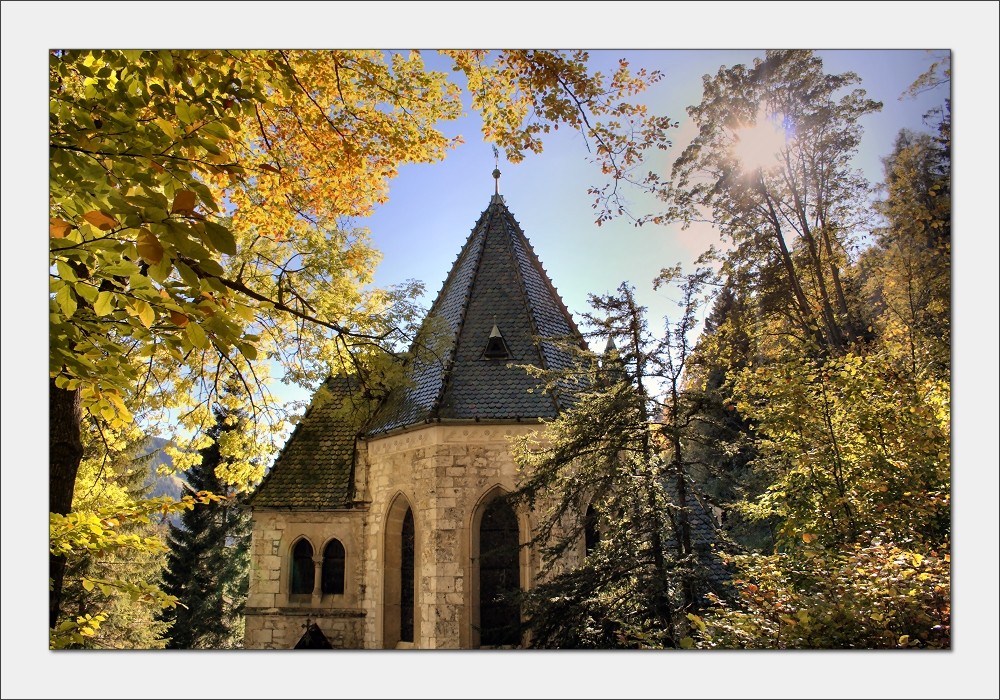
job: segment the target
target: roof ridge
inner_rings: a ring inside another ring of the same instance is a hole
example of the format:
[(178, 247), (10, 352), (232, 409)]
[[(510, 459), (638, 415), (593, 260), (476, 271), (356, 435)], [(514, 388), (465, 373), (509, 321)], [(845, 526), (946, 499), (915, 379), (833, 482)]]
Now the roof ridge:
[[(437, 417), (443, 399), (451, 382), (451, 374), (453, 369), (462, 332), (465, 322), (471, 297), (471, 291), (477, 281), (486, 245), (486, 239), (489, 233), (489, 226), (493, 218), (493, 200), (484, 211), (470, 235), (470, 240), (482, 228), (478, 250), (478, 255), (460, 308), (458, 324), (455, 330), (442, 373), (442, 380), (437, 394), (428, 411), (428, 418)], [(456, 261), (452, 269), (452, 274), (458, 266)], [(453, 275), (449, 274), (449, 281)]]
[[(523, 275), (516, 251), (514, 249), (512, 237), (508, 234), (504, 236), (504, 243), (509, 253), (514, 272), (518, 280), (518, 289), (526, 308), (532, 335), (537, 341), (534, 346), (541, 364), (541, 369), (549, 369), (548, 362), (541, 344), (541, 337), (539, 333), (535, 310), (528, 293), (527, 284)], [(514, 234), (521, 234), (522, 239), (526, 238), (519, 230), (519, 226), (510, 211), (504, 205), (505, 219), (510, 220), (503, 222), (508, 225), (513, 222)], [(550, 394), (556, 412), (560, 410), (559, 402), (555, 395)], [(531, 257), (537, 257), (531, 250)]]
[(570, 330), (583, 339), (583, 335), (576, 323), (571, 312), (565, 304), (561, 296), (541, 262), (530, 241), (524, 233), (515, 217), (508, 211), (511, 219), (515, 226), (515, 230), (523, 243), (530, 254), (528, 258), (539, 273), (543, 281), (551, 292), (553, 297), (559, 305), (565, 317), (569, 320)]

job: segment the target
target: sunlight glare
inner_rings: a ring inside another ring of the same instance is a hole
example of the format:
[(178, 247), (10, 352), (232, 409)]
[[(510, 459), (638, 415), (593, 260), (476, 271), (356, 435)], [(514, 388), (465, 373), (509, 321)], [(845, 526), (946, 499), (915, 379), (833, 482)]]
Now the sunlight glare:
[(760, 168), (766, 168), (774, 164), (778, 155), (786, 145), (786, 135), (780, 117), (769, 118), (761, 114), (754, 125), (739, 129), (734, 132), (736, 143), (732, 152), (747, 170), (754, 170)]

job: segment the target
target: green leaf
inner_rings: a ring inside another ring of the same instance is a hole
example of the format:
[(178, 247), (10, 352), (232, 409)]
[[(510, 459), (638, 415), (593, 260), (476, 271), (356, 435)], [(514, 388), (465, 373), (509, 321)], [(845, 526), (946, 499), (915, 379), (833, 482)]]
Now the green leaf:
[(680, 640), (680, 647), (683, 649), (695, 649), (695, 644), (694, 640), (690, 637), (685, 637)]
[(187, 264), (177, 261), (176, 266), (184, 282), (190, 287), (196, 290), (200, 288), (200, 279), (196, 273)]
[(186, 125), (189, 125), (193, 123), (193, 117), (189, 106), (184, 102), (179, 101), (175, 105), (175, 113), (182, 123)]
[(147, 273), (151, 279), (161, 284), (167, 279), (173, 266), (171, 258), (167, 255), (163, 255), (158, 263), (149, 266)]
[(77, 307), (75, 296), (68, 284), (63, 284), (57, 292), (55, 298), (66, 318), (72, 317)]
[(97, 316), (104, 316), (112, 311), (112, 302), (113, 294), (107, 291), (103, 291), (98, 294), (96, 302), (94, 304), (94, 311)]
[(73, 285), (74, 290), (81, 298), (85, 299), (88, 303), (93, 304), (98, 297), (98, 289), (90, 284), (81, 282)]
[(235, 239), (231, 231), (227, 228), (213, 222), (204, 221), (206, 235), (212, 246), (222, 253), (232, 255), (236, 253), (236, 246)]
[(242, 342), (237, 344), (237, 345), (244, 356), (251, 361), (256, 360), (258, 355), (256, 347), (251, 343)]
[(196, 347), (206, 349), (210, 346), (209, 340), (203, 329), (196, 323), (192, 321), (187, 324), (185, 328), (185, 333), (189, 341)]
[(56, 260), (56, 267), (60, 278), (68, 282), (73, 282), (77, 281), (77, 276), (69, 265), (65, 262), (61, 260)]

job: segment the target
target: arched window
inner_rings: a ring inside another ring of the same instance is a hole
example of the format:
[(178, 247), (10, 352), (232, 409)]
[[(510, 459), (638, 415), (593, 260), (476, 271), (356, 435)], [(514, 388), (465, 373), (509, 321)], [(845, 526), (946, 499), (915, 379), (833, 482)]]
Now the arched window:
[(314, 587), (314, 581), (313, 548), (307, 539), (300, 539), (295, 545), (292, 552), (290, 592), (294, 594), (311, 594)]
[(415, 554), (415, 532), (412, 511), (408, 508), (404, 517), (401, 533), (400, 604), (400, 642), (414, 642), (414, 614)]
[(589, 556), (597, 546), (600, 540), (600, 536), (598, 526), (598, 517), (593, 505), (589, 505), (586, 512), (584, 525), (585, 547), (585, 553)]
[(321, 583), (322, 594), (344, 594), (344, 588), (346, 555), (344, 546), (339, 540), (333, 539), (324, 548)]
[(416, 613), (416, 565), (418, 557), (414, 515), (405, 496), (398, 494), (391, 504), (386, 517), (384, 542), (383, 597), (383, 647), (393, 649), (399, 645), (410, 646), (420, 637), (420, 620)]
[(518, 605), (510, 597), (520, 589), (519, 532), (516, 515), (508, 503), (499, 497), (489, 502), (483, 512), (479, 533), (480, 561), (479, 566), (480, 646), (515, 645), (520, 643), (520, 613)]

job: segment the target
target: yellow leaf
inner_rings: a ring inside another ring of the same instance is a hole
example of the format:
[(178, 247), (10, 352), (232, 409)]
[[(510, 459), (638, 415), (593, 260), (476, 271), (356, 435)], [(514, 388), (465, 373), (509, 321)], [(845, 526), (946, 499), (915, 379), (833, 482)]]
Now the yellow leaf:
[(181, 190), (176, 193), (172, 206), (171, 213), (186, 215), (193, 214), (196, 203), (196, 196), (194, 192), (190, 190)]
[(83, 587), (87, 592), (92, 591), (95, 585), (93, 581), (87, 578), (84, 578), (80, 581)]
[(98, 210), (92, 210), (83, 215), (84, 219), (99, 229), (105, 231), (110, 230), (116, 226), (118, 222), (113, 218), (107, 214)]
[(907, 646), (909, 643), (909, 635), (905, 635), (900, 636), (898, 640), (898, 645), (901, 646)]
[(694, 623), (697, 628), (702, 631), (706, 630), (706, 625), (700, 617), (692, 613), (688, 613), (687, 617), (690, 621)]
[(147, 229), (141, 229), (138, 236), (137, 243), (137, 250), (142, 259), (151, 265), (157, 265), (163, 258), (164, 249), (155, 235)]
[(72, 225), (68, 222), (58, 218), (52, 217), (50, 220), (50, 237), (55, 238), (64, 238), (70, 229)]
[(172, 139), (175, 137), (175, 131), (172, 124), (165, 119), (159, 118), (153, 121), (161, 130), (165, 134)]
[(144, 301), (140, 300), (135, 302), (135, 312), (144, 327), (149, 328), (155, 319), (155, 313), (151, 306)]

